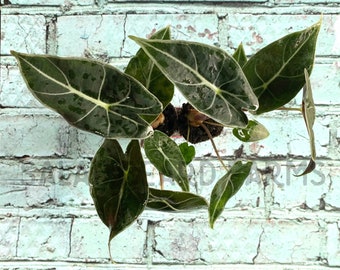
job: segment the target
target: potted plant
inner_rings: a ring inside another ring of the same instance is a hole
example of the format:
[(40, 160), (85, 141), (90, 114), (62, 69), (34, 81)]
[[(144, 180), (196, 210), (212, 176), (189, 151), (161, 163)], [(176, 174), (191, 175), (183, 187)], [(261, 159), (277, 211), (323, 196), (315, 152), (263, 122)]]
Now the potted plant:
[[(219, 48), (195, 42), (170, 39), (170, 26), (160, 30), (147, 39), (130, 36), (141, 48), (128, 64), (124, 72), (108, 64), (89, 58), (70, 58), (47, 55), (32, 55), (11, 51), (16, 58), (22, 75), (29, 89), (40, 102), (59, 113), (72, 125), (80, 129), (103, 136), (105, 140), (93, 158), (89, 176), (90, 191), (99, 217), (110, 230), (109, 242), (134, 221), (147, 208), (163, 211), (194, 210), (207, 207), (211, 227), (222, 212), (228, 200), (239, 190), (251, 171), (252, 161), (235, 160), (232, 166), (225, 165), (212, 138), (220, 135), (223, 128), (232, 128), (232, 133), (243, 142), (252, 142), (266, 138), (269, 134), (266, 128), (257, 120), (262, 114), (276, 110), (299, 110), (305, 121), (310, 140), (311, 158), (308, 166), (302, 174), (307, 174), (314, 169), (316, 156), (314, 144), (313, 125), (315, 117), (315, 110), (309, 78), (313, 67), (316, 43), (321, 21), (306, 29), (287, 35), (263, 48), (248, 59), (241, 44), (232, 56)], [(227, 172), (217, 182), (212, 190), (209, 202), (201, 196), (190, 192), (187, 166), (195, 157), (195, 144), (210, 139), (218, 159)], [(142, 148), (146, 156), (160, 173), (160, 189), (150, 188), (148, 183)], [(171, 103), (176, 87), (188, 101), (180, 108), (174, 108)], [(162, 183), (163, 175), (172, 178), (182, 191), (164, 190)], [(300, 108), (291, 108), (287, 105), (303, 88), (303, 100)], [(187, 142), (178, 145), (172, 138), (175, 133), (180, 134)], [(120, 137), (131, 140), (124, 152), (119, 141)]]

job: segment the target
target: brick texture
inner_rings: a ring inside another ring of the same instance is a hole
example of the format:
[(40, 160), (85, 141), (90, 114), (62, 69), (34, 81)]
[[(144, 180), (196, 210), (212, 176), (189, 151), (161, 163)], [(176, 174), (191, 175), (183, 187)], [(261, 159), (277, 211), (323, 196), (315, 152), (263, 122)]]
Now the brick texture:
[[(311, 78), (317, 112), (314, 128), (316, 140), (317, 166), (314, 172), (302, 177), (296, 177), (307, 165), (310, 152), (307, 130), (299, 113), (282, 111), (256, 118), (268, 128), (270, 136), (263, 141), (246, 144), (238, 141), (227, 128), (215, 141), (228, 166), (232, 164), (235, 151), (241, 158), (254, 160), (251, 173), (240, 192), (229, 201), (223, 214), (216, 222), (214, 229), (209, 228), (206, 211), (178, 213), (163, 213), (147, 210), (134, 223), (110, 243), (116, 269), (237, 269), (321, 270), (340, 268), (340, 94), (340, 2), (336, 0), (310, 0), (190, 1), (60, 0), (1, 0), (0, 167), (0, 269), (112, 269), (107, 246), (109, 232), (97, 215), (89, 192), (88, 177), (91, 159), (102, 142), (101, 137), (77, 130), (55, 113), (41, 105), (28, 91), (9, 50), (29, 53), (95, 57), (123, 69), (139, 47), (127, 36), (132, 35), (147, 37), (158, 29), (170, 25), (173, 38), (196, 41), (223, 48), (232, 53), (242, 41), (247, 55), (251, 55), (264, 46), (286, 34), (300, 30), (318, 21), (322, 12), (322, 27), (317, 45), (315, 66)], [(209, 142), (204, 142), (196, 146), (197, 156), (188, 169), (191, 190), (200, 194), (208, 199), (213, 186), (224, 173)], [(150, 186), (158, 187), (159, 175), (151, 163), (145, 161)], [(179, 107), (185, 100), (177, 92), (173, 103)], [(300, 106), (302, 97), (299, 93), (291, 102), (291, 106)], [(165, 178), (165, 188), (175, 188), (171, 179)], [(183, 138), (176, 138), (176, 142), (182, 142)]]

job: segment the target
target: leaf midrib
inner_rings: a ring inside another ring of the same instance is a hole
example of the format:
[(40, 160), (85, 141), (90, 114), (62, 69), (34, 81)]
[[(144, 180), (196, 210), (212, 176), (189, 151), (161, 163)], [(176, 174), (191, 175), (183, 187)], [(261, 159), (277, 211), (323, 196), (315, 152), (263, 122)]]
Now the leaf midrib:
[[(110, 127), (110, 123), (108, 115), (110, 113), (121, 116), (129, 121), (133, 123), (137, 126), (141, 124), (133, 119), (124, 115), (122, 115), (110, 109), (110, 107), (114, 105), (124, 107), (131, 107), (131, 106), (120, 104), (122, 101), (115, 103), (106, 103), (102, 101), (98, 98), (96, 99), (87, 95), (76, 89), (71, 86), (67, 77), (63, 71), (56, 65), (47, 58), (48, 61), (60, 72), (66, 81), (67, 85), (59, 81), (45, 73), (32, 64), (22, 56), (18, 55), (18, 57), (42, 76), (50, 80), (56, 84), (69, 91), (69, 93), (56, 93), (56, 95), (61, 95), (74, 94), (94, 104), (94, 107), (86, 114), (82, 117), (73, 123), (81, 122), (85, 118), (98, 106), (104, 109), (107, 113), (107, 117), (109, 125), (106, 132), (109, 134)], [(106, 72), (105, 67), (101, 66), (103, 68), (104, 74), (102, 82), (100, 88), (98, 96), (99, 96), (103, 88), (104, 83), (106, 76)], [(48, 93), (40, 92), (32, 90), (36, 93), (44, 94), (47, 95), (51, 95)]]
[[(145, 48), (144, 44), (155, 49), (156, 51), (161, 53), (165, 55), (186, 68), (191, 72), (194, 74), (201, 80), (202, 84), (206, 86), (214, 91), (216, 95), (219, 95), (223, 97), (221, 94), (221, 89), (207, 80), (196, 70), (192, 68), (183, 62), (179, 60), (170, 54), (169, 54), (158, 49), (157, 47), (149, 45), (148, 43), (153, 43), (154, 41), (153, 40), (149, 40), (145, 41), (144, 39), (140, 39), (138, 38), (133, 40), (140, 44), (140, 46)], [(148, 51), (149, 50), (144, 50), (151, 59), (155, 59), (154, 58)], [(157, 60), (155, 63), (159, 69), (164, 70), (162, 66), (158, 64)], [(166, 41), (161, 40), (160, 43), (166, 43)]]
[[(219, 208), (218, 205), (219, 204), (221, 200), (224, 196), (228, 188), (230, 182), (231, 184), (230, 173), (229, 171), (225, 176), (225, 178), (227, 178), (224, 182), (226, 183), (223, 186), (223, 192), (220, 193), (220, 197), (219, 195), (215, 201), (216, 202), (213, 208), (211, 209), (213, 210), (211, 215), (214, 217), (215, 217), (215, 214)], [(227, 199), (228, 200), (230, 197)], [(222, 180), (221, 178), (220, 180)]]
[[(277, 78), (278, 78), (280, 74), (285, 68), (287, 64), (288, 63), (290, 62), (292, 58), (296, 56), (300, 51), (301, 49), (313, 35), (314, 34), (310, 34), (310, 36), (303, 42), (301, 44), (289, 58), (285, 61), (283, 61), (281, 68), (276, 72), (272, 78), (265, 82), (261, 85), (253, 89), (256, 91), (259, 89), (263, 88), (263, 90), (266, 90), (271, 83)], [(255, 67), (255, 71), (260, 80), (263, 81), (261, 77), (257, 74), (256, 69), (256, 65)], [(284, 48), (284, 51), (286, 51), (287, 45), (287, 43)], [(249, 63), (249, 62), (250, 61), (246, 62)], [(263, 91), (261, 94), (262, 95)]]
[[(105, 109), (105, 110), (109, 110), (109, 106), (111, 105), (104, 102), (99, 99), (96, 99), (89, 96), (76, 89), (71, 86), (68, 79), (64, 73), (64, 72), (60, 70), (61, 69), (48, 59), (47, 60), (58, 69), (65, 79), (67, 83), (67, 85), (64, 84), (43, 72), (24, 58), (20, 56), (19, 56), (23, 61), (35, 70), (42, 76), (46, 78), (60, 86), (68, 90), (72, 94), (78, 95), (78, 96), (95, 104)], [(102, 81), (99, 93), (101, 92), (103, 85), (104, 80), (105, 82), (106, 72), (104, 68), (103, 67), (104, 73), (104, 77)], [(33, 92), (40, 93), (42, 92), (35, 91)], [(61, 95), (66, 93), (60, 93)]]
[(168, 156), (164, 152), (161, 147), (157, 147), (156, 145), (156, 148), (163, 156), (165, 160), (166, 161), (167, 161), (176, 173), (177, 177), (181, 182), (183, 186), (187, 187), (185, 184), (186, 181), (185, 180), (174, 165), (173, 164), (170, 158), (168, 158)]

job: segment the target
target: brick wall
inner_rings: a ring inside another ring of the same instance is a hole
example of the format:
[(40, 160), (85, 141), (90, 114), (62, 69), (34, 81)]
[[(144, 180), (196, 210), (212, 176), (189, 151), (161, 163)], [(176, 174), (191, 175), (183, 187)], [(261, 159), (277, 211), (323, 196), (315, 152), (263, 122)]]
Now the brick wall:
[[(285, 34), (302, 29), (318, 21), (322, 12), (323, 22), (318, 42), (316, 64), (311, 78), (317, 110), (315, 129), (318, 159), (316, 170), (311, 174), (297, 179), (294, 175), (302, 171), (308, 160), (309, 150), (308, 137), (301, 116), (291, 112), (270, 113), (260, 118), (272, 135), (259, 143), (244, 144), (242, 157), (254, 160), (252, 173), (239, 193), (228, 203), (227, 209), (211, 231), (208, 225), (206, 212), (173, 214), (146, 211), (134, 224), (112, 241), (112, 254), (117, 263), (114, 269), (179, 269), (183, 264), (188, 269), (324, 269), (330, 267), (340, 267), (340, 147), (340, 1), (305, 0), (197, 1), (52, 0), (1, 0), (1, 59), (0, 128), (0, 269), (110, 269), (107, 246), (108, 231), (97, 216), (88, 189), (87, 178), (90, 160), (101, 143), (101, 138), (76, 130), (57, 115), (36, 102), (26, 88), (13, 58), (9, 53), (11, 49), (22, 52), (55, 54), (63, 56), (79, 56), (90, 55), (123, 68), (138, 48), (127, 36), (132, 35), (146, 37), (155, 30), (171, 24), (174, 38), (198, 41), (219, 46), (232, 53), (242, 40), (248, 55)], [(218, 162), (214, 161), (212, 149), (208, 141), (197, 146), (198, 157), (190, 167), (193, 189), (207, 197), (214, 184), (223, 172)], [(226, 130), (216, 141), (226, 161), (232, 160), (234, 152), (243, 145)], [(150, 185), (156, 185), (156, 171), (147, 163)], [(268, 166), (275, 168), (271, 176), (263, 173)], [(300, 104), (301, 94), (292, 103)], [(182, 100), (179, 96), (174, 101), (181, 105)], [(172, 186), (171, 181), (166, 181), (167, 188)]]

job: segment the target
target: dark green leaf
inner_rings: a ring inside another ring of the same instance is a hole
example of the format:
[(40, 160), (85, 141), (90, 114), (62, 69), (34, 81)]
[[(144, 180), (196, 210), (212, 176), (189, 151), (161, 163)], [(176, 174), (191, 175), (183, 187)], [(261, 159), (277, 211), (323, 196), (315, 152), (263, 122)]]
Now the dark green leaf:
[(209, 218), (210, 226), (213, 228), (214, 223), (218, 217), (223, 211), (227, 202), (230, 198), (236, 194), (243, 184), (245, 180), (249, 174), (252, 166), (252, 162), (248, 162), (244, 164), (240, 161), (237, 161), (231, 168), (228, 173), (218, 180), (211, 193), (210, 203), (209, 208)]
[(147, 115), (155, 119), (162, 110), (162, 106), (158, 99), (136, 80), (113, 67), (95, 60), (76, 58), (63, 58), (54, 56), (21, 54), (12, 51), (18, 62), (22, 74), (29, 88), (36, 98), (44, 104), (59, 113), (71, 124), (81, 129), (109, 138), (143, 138), (152, 134), (152, 128), (141, 116)]
[[(174, 88), (173, 84), (169, 81), (157, 67), (154, 63), (146, 54), (141, 48), (136, 55), (130, 60), (125, 72), (135, 78), (139, 81), (152, 93), (162, 102), (164, 108), (169, 104), (173, 96), (174, 92)], [(170, 40), (170, 27), (167, 27), (155, 33), (150, 37), (153, 39)]]
[(243, 142), (252, 142), (256, 141), (261, 140), (269, 136), (269, 132), (268, 131), (262, 124), (255, 120), (249, 120), (248, 124), (246, 128), (234, 128), (233, 131), (233, 135)]
[(151, 208), (156, 210), (167, 211), (182, 211), (195, 210), (200, 208), (204, 208), (208, 206), (207, 201), (202, 197), (198, 195), (187, 192), (180, 192), (168, 190), (162, 190), (150, 188), (149, 191), (149, 198), (147, 206)]
[(148, 40), (135, 37), (130, 37), (136, 41), (164, 74), (181, 92), (186, 98), (196, 109), (220, 123), (227, 126), (242, 127), (246, 126), (248, 121), (246, 116), (242, 109), (246, 109), (255, 110), (258, 105), (258, 101), (241, 68), (234, 58), (222, 50), (218, 48), (203, 44), (193, 42), (166, 40)]
[(306, 68), (310, 74), (313, 67), (315, 50), (317, 38), (321, 24), (321, 21), (304, 30), (290, 34), (274, 42), (262, 49), (249, 59), (243, 68), (245, 74), (255, 93), (259, 100), (259, 108), (256, 113), (259, 114), (279, 108), (289, 102), (302, 88), (305, 82), (304, 69)]
[(180, 150), (185, 160), (186, 164), (188, 164), (194, 159), (195, 155), (195, 147), (191, 145), (190, 145), (186, 142), (179, 144), (179, 146)]
[(92, 162), (89, 178), (90, 188), (91, 194), (98, 214), (102, 221), (110, 230), (109, 242), (118, 234), (133, 222), (141, 214), (145, 207), (148, 199), (148, 186), (144, 162), (141, 153), (139, 144), (137, 140), (132, 140), (127, 147), (126, 154), (124, 154), (117, 140), (105, 140), (103, 144), (97, 152)]
[(178, 145), (170, 138), (162, 132), (155, 130), (154, 134), (145, 140), (144, 145), (145, 153), (148, 158), (153, 165), (163, 174), (174, 179), (179, 185), (183, 191), (189, 191), (189, 183), (186, 168), (186, 163)]
[(307, 167), (303, 173), (297, 176), (301, 176), (309, 173), (313, 171), (316, 165), (315, 162), (316, 158), (315, 141), (313, 127), (315, 120), (315, 106), (313, 98), (310, 80), (308, 71), (305, 68), (305, 80), (306, 82), (304, 87), (303, 90), (302, 111), (305, 122), (307, 129), (310, 141), (311, 154), (311, 158), (309, 163)]
[(245, 65), (247, 61), (247, 59), (244, 49), (242, 42), (238, 47), (236, 51), (234, 52), (233, 57), (239, 64), (241, 67)]

